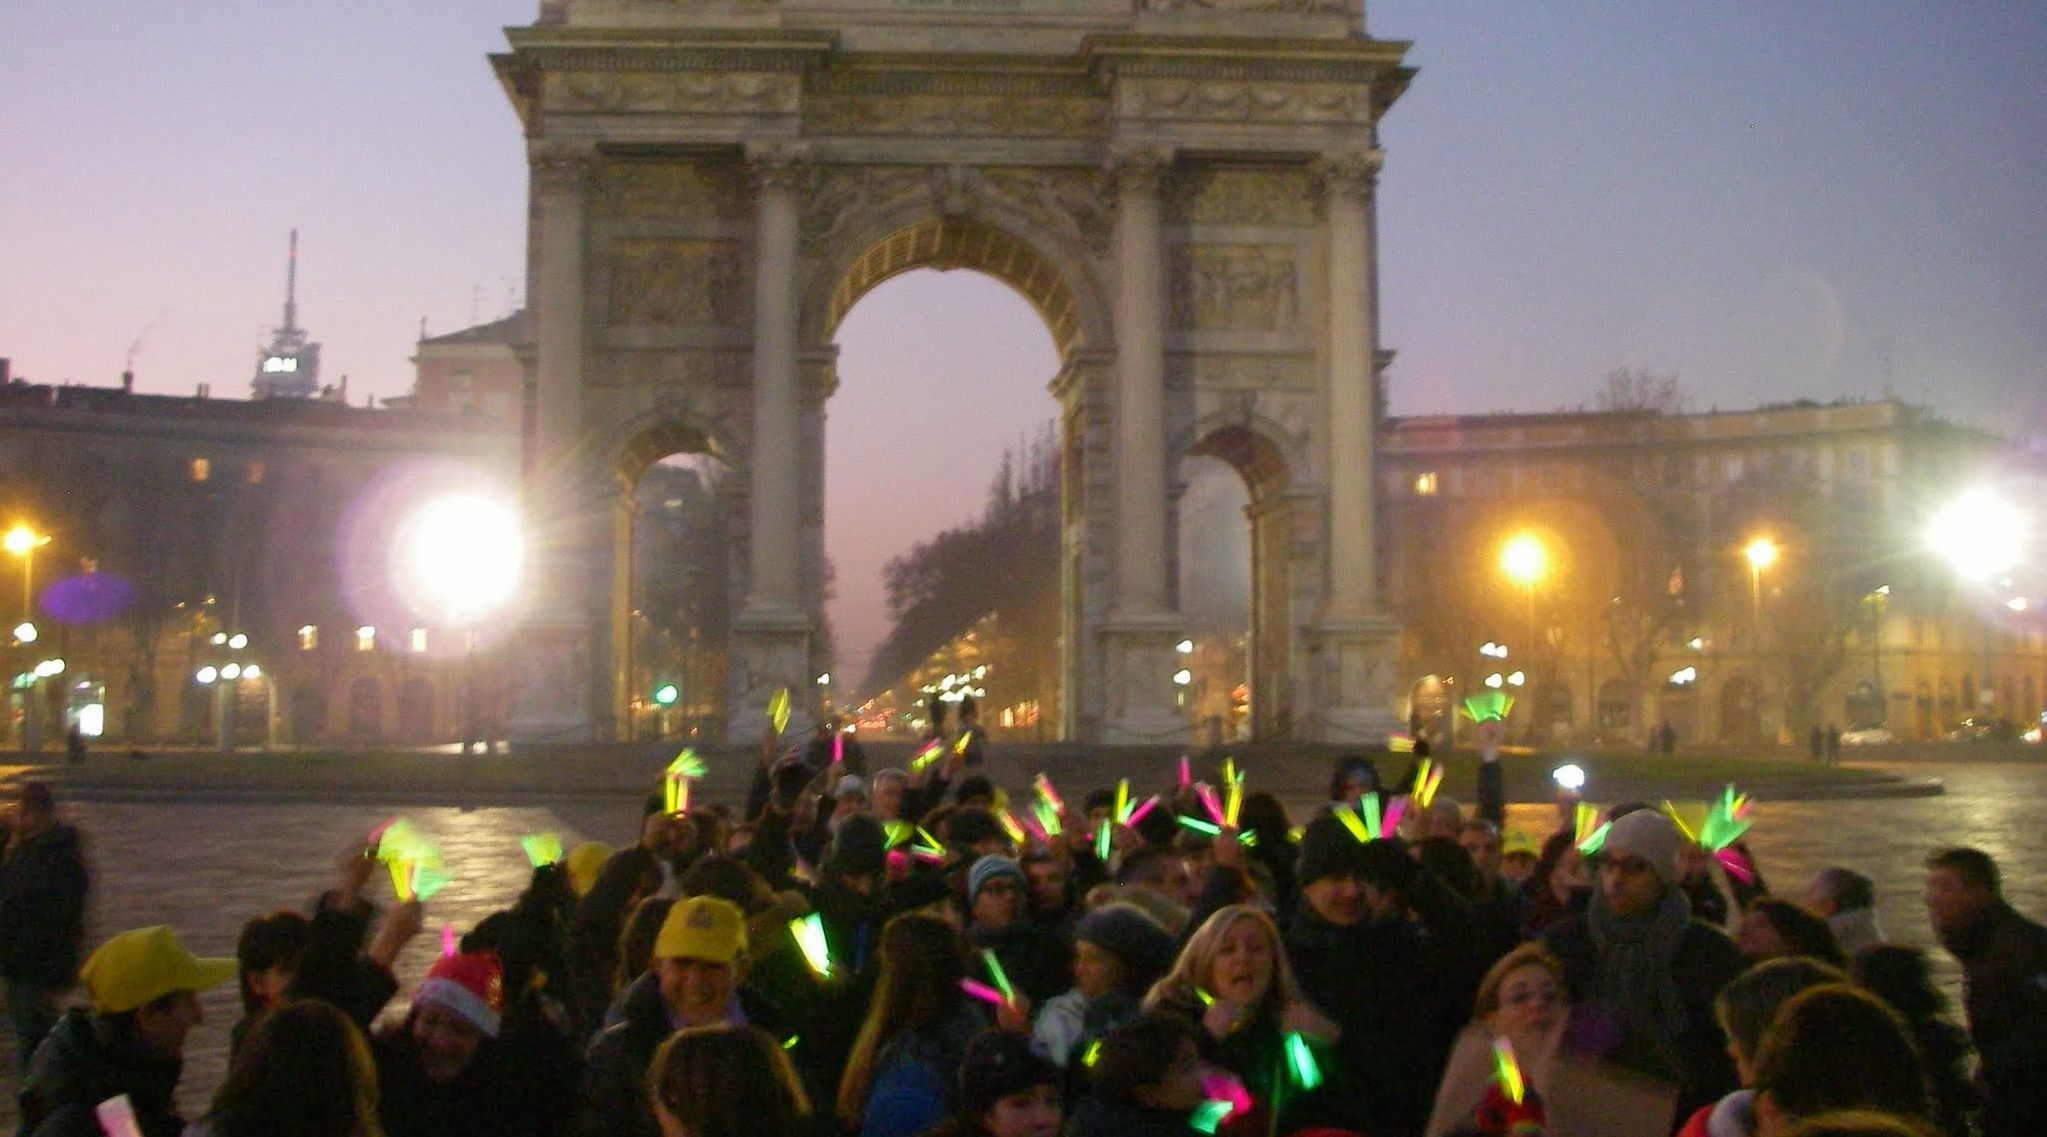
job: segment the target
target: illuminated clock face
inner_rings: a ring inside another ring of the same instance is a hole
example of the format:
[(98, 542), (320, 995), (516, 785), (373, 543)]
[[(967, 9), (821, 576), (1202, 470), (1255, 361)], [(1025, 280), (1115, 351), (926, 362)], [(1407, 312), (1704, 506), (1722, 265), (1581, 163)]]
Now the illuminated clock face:
[(266, 374), (291, 374), (297, 372), (299, 362), (296, 357), (286, 356), (267, 356), (262, 363), (262, 371)]

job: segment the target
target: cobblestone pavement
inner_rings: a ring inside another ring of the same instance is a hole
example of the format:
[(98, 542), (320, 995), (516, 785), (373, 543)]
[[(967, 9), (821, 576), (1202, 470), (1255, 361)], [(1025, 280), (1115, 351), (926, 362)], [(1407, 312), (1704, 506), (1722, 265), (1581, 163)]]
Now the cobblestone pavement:
[[(196, 954), (231, 955), (240, 924), (252, 914), (305, 903), (331, 880), (335, 856), (390, 812), (346, 805), (154, 804), (100, 802), (66, 807), (87, 832), (97, 877), (91, 938), (159, 922), (175, 926)], [(1931, 947), (1920, 900), (1921, 861), (1935, 844), (1974, 844), (1991, 852), (2005, 869), (2008, 897), (2031, 918), (2047, 917), (2047, 832), (2036, 812), (2047, 796), (2047, 764), (1912, 764), (1907, 773), (1946, 779), (1946, 797), (1761, 803), (1752, 842), (1764, 872), (1780, 892), (1795, 897), (1816, 870), (1834, 862), (1857, 867), (1877, 880), (1882, 925), (1899, 942)], [(636, 832), (637, 811), (630, 801), (559, 808), (412, 809), (403, 812), (440, 846), (456, 880), (429, 905), (427, 930), (400, 958), (398, 972), (406, 990), (419, 980), (437, 952), (441, 925), (465, 929), (514, 898), (529, 874), (517, 841), (524, 833), (553, 828), (570, 845), (585, 839), (629, 842)], [(240, 1011), (231, 985), (203, 999), (206, 1020), (191, 1037), (182, 1099), (188, 1116), (198, 1116), (223, 1074), (227, 1034)], [(16, 1064), (7, 1041), (0, 1040), (5, 1071), (0, 1126), (12, 1131)], [(1516, 806), (1511, 821), (1540, 834), (1552, 827), (1552, 809)], [(1950, 986), (1956, 981), (1952, 961), (1936, 952)], [(1300, 817), (1312, 802), (1288, 802)]]

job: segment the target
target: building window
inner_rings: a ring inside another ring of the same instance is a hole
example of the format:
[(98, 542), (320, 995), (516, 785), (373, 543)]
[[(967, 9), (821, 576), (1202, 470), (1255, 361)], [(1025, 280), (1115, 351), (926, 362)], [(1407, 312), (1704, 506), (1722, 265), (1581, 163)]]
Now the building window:
[(249, 485), (259, 485), (263, 483), (265, 476), (265, 466), (263, 462), (258, 461), (250, 463), (247, 469), (247, 479)]
[(1437, 493), (1438, 485), (1438, 476), (1434, 471), (1420, 473), (1416, 478), (1414, 484), (1414, 491), (1417, 496), (1432, 496)]
[(417, 654), (427, 652), (427, 628), (412, 628), (409, 634), (409, 647), (411, 652)]
[(299, 647), (303, 651), (317, 651), (319, 639), (319, 631), (317, 626), (308, 624), (300, 627), (297, 634)]
[(190, 466), (190, 477), (193, 482), (206, 482), (210, 477), (210, 462), (208, 458), (201, 457), (192, 459)]
[(376, 630), (374, 626), (360, 626), (356, 631), (356, 646), (358, 651), (366, 652), (374, 650), (376, 645)]
[(1855, 478), (1866, 478), (1869, 473), (1869, 455), (1866, 449), (1858, 447), (1850, 449), (1846, 452), (1845, 463), (1847, 476)]

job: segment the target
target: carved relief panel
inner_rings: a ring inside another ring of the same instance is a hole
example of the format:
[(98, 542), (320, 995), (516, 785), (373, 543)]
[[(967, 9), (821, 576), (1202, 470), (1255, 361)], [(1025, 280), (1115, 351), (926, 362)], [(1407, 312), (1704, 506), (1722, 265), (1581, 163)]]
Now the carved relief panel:
[(1176, 327), (1193, 330), (1276, 332), (1296, 329), (1300, 319), (1300, 279), (1292, 245), (1178, 245), (1171, 250), (1169, 264), (1171, 320)]
[(1310, 226), (1317, 222), (1314, 192), (1308, 170), (1300, 167), (1238, 167), (1209, 165), (1189, 168), (1168, 181), (1165, 206), (1167, 223), (1186, 225), (1259, 225)]
[(597, 211), (604, 216), (631, 221), (681, 217), (719, 219), (743, 213), (746, 209), (740, 166), (736, 163), (674, 163), (622, 162), (605, 166), (596, 198)]
[(687, 71), (574, 71), (548, 73), (543, 86), (547, 108), (556, 113), (600, 113), (795, 114), (801, 101), (801, 78), (793, 73), (762, 73)]
[(616, 326), (741, 325), (749, 320), (746, 283), (742, 273), (742, 246), (730, 241), (659, 239), (624, 239), (614, 243), (609, 272), (609, 321)]

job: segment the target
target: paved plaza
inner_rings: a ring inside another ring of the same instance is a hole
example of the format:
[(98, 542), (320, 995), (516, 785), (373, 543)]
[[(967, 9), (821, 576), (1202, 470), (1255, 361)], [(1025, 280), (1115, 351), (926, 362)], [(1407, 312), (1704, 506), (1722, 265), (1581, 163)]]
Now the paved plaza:
[[(196, 953), (230, 955), (241, 923), (250, 916), (285, 906), (303, 906), (333, 877), (336, 855), (394, 811), (374, 805), (251, 802), (217, 803), (90, 801), (66, 806), (88, 834), (97, 877), (91, 939), (130, 927), (166, 922), (178, 928)], [(2038, 803), (2047, 799), (2047, 763), (1918, 763), (1899, 772), (1945, 780), (1945, 796), (1876, 800), (1761, 801), (1753, 842), (1761, 867), (1779, 891), (1795, 896), (1811, 873), (1832, 862), (1857, 866), (1878, 881), (1880, 914), (1886, 930), (1898, 941), (1925, 946), (1931, 943), (1919, 900), (1922, 858), (1934, 844), (1971, 843), (1992, 852), (2006, 869), (2010, 899), (2031, 918), (2047, 915), (2047, 828), (2037, 820)], [(463, 809), (435, 807), (402, 810), (441, 847), (456, 880), (428, 906), (428, 929), (400, 959), (399, 974), (407, 990), (422, 977), (437, 950), (443, 923), (463, 930), (513, 899), (529, 873), (518, 840), (525, 833), (552, 828), (570, 845), (581, 839), (631, 840), (638, 807), (628, 798), (585, 799), (571, 806)], [(203, 999), (207, 1020), (192, 1036), (183, 1099), (188, 1116), (198, 1115), (223, 1074), (227, 1034), (239, 1011), (231, 987)], [(1517, 805), (1511, 821), (1541, 833), (1553, 823), (1552, 809)], [(14, 1056), (5, 1053), (8, 1076), (0, 1124), (12, 1129)], [(1307, 796), (1288, 795), (1297, 821), (1314, 802)], [(1955, 978), (1951, 960), (1936, 954), (1951, 991)], [(372, 895), (388, 902), (389, 883), (377, 881)]]

